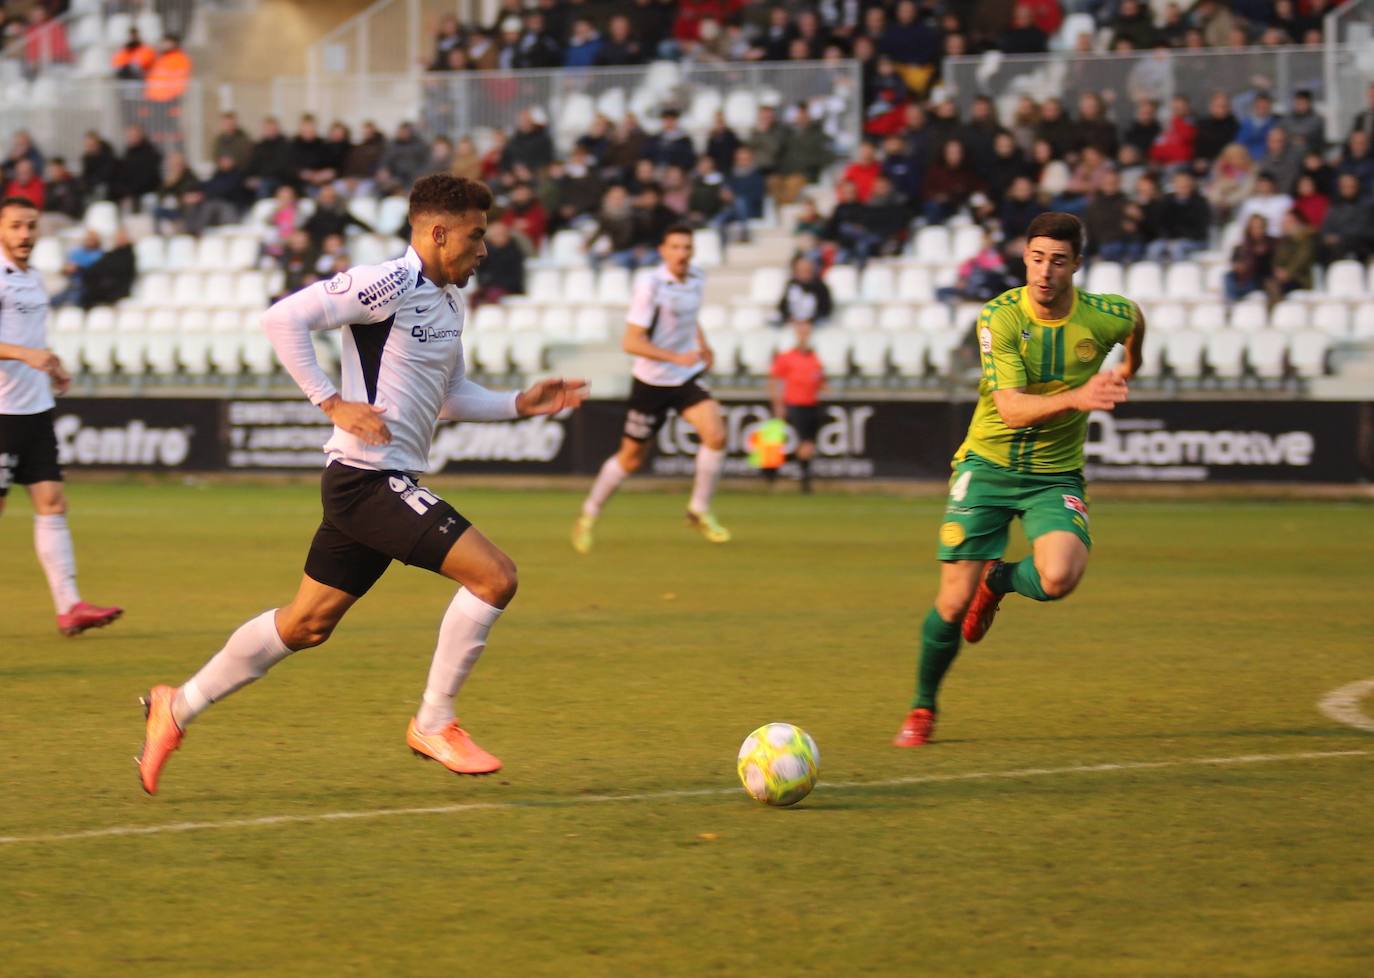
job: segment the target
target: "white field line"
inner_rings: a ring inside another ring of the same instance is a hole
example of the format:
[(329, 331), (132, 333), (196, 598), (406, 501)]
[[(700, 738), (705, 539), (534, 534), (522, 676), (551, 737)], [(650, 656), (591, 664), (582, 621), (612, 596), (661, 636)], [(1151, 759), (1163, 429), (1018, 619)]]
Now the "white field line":
[(1362, 711), (1359, 704), (1361, 700), (1374, 694), (1374, 678), (1354, 682), (1328, 693), (1318, 703), (1319, 710), (1333, 720), (1364, 731), (1374, 733), (1374, 720)]
[[(404, 816), (457, 814), (482, 811), (551, 808), (584, 804), (653, 801), (733, 794), (742, 790), (738, 787), (714, 788), (606, 795), (587, 795), (547, 801), (459, 803), (450, 805), (282, 815), (212, 821), (184, 822), (145, 826), (117, 826), (66, 833), (41, 835), (0, 836), (0, 845), (55, 843), (102, 838), (153, 835), (184, 832), (239, 829), (291, 824), (342, 821)], [(1149, 762), (1129, 762), (925, 775), (866, 782), (822, 782), (817, 789), (823, 792), (947, 782), (990, 780), (1013, 780), (1040, 777), (1138, 771), (1201, 766), (1229, 766), (1374, 756), (1374, 750), (1355, 750), (1242, 755), (1226, 757), (1194, 758)]]

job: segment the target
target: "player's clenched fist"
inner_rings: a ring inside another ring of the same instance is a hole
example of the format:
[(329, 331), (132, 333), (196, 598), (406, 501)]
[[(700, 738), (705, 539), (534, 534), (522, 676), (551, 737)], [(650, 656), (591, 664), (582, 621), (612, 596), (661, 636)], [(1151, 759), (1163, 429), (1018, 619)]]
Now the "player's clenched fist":
[(1083, 385), (1077, 389), (1078, 398), (1076, 408), (1081, 411), (1105, 410), (1110, 411), (1117, 405), (1127, 400), (1128, 388), (1125, 380), (1115, 373), (1105, 372), (1095, 374)]

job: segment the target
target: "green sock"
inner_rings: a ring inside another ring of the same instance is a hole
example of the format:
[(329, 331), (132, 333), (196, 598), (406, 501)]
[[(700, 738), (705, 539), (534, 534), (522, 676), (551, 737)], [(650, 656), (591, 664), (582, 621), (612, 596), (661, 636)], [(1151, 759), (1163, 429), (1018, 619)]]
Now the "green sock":
[(922, 631), (922, 649), (917, 672), (917, 690), (912, 707), (935, 710), (937, 692), (943, 678), (959, 651), (961, 622), (945, 622), (932, 606), (924, 621)]
[(1035, 567), (1033, 557), (1029, 556), (1014, 564), (1003, 563), (989, 575), (988, 584), (991, 590), (1000, 593), (1015, 592), (1038, 601), (1048, 601), (1055, 600), (1044, 591), (1038, 571)]

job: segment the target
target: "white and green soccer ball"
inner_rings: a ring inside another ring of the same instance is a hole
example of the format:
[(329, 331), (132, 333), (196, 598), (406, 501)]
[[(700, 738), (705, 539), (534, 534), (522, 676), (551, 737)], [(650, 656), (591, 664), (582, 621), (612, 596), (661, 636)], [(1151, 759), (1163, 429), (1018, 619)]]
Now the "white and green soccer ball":
[(739, 750), (737, 770), (747, 793), (757, 801), (774, 806), (790, 806), (800, 801), (810, 793), (819, 776), (820, 754), (814, 740), (802, 729), (789, 723), (775, 722), (760, 727), (747, 737)]

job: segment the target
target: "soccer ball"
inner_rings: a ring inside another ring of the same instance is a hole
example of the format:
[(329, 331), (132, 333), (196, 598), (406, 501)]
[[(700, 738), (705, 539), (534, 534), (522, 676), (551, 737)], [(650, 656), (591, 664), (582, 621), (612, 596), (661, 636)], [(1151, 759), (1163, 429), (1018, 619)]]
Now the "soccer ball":
[(737, 767), (740, 778), (748, 794), (759, 802), (774, 806), (790, 806), (800, 801), (810, 793), (818, 778), (820, 755), (814, 740), (803, 729), (788, 723), (777, 722), (763, 725), (748, 736), (739, 750)]

